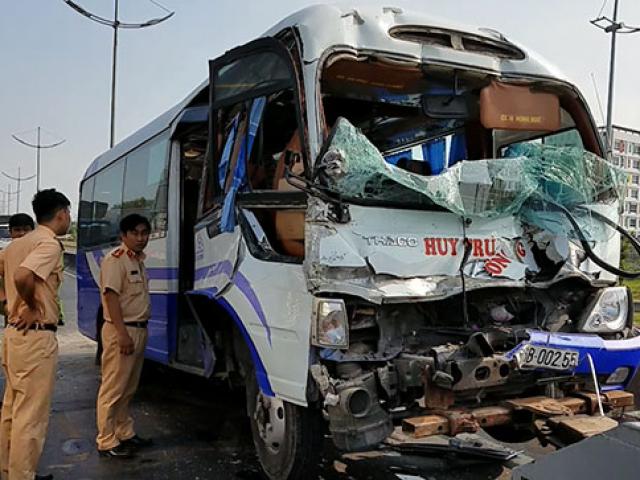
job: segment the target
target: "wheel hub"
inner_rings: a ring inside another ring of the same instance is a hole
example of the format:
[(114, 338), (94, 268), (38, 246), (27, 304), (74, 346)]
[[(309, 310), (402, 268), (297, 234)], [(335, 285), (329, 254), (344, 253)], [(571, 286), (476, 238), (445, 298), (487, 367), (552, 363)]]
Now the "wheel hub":
[(283, 400), (263, 395), (261, 391), (257, 396), (256, 403), (256, 408), (253, 416), (260, 437), (267, 449), (274, 454), (278, 453), (284, 441), (286, 420)]

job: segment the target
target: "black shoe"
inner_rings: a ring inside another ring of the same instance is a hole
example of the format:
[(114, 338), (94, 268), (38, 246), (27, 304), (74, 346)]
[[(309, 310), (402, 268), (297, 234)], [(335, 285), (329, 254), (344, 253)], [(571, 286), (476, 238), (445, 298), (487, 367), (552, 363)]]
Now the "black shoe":
[(34, 480), (53, 480), (53, 478), (54, 478), (52, 474), (44, 475), (38, 475), (36, 474), (34, 478)]
[(105, 450), (98, 450), (99, 455), (102, 457), (106, 457), (124, 459), (128, 459), (133, 457), (133, 453), (131, 449), (122, 443), (117, 446), (111, 449)]
[(139, 437), (140, 436), (136, 435), (128, 440), (121, 441), (121, 445), (125, 446), (128, 448), (133, 448), (135, 449), (148, 447), (154, 444), (153, 443), (152, 439)]

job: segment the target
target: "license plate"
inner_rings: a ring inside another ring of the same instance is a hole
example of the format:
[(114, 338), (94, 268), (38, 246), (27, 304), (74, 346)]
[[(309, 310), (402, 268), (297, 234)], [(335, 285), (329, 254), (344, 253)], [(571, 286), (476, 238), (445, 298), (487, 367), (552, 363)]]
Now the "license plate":
[(579, 353), (573, 350), (552, 348), (532, 345), (525, 345), (517, 355), (517, 363), (520, 368), (528, 369), (541, 368), (562, 371), (570, 370), (577, 367), (579, 359)]

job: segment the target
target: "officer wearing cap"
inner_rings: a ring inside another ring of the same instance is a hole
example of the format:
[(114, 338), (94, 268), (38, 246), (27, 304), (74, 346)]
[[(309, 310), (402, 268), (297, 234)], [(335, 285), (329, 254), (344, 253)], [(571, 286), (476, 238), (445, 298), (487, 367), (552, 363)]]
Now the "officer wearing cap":
[(136, 213), (123, 218), (120, 223), (121, 246), (112, 251), (102, 260), (100, 276), (102, 303), (105, 321), (101, 334), (103, 347), (102, 360), (102, 379), (97, 401), (97, 447), (101, 456), (115, 458), (131, 458), (136, 449), (150, 445), (152, 440), (141, 438), (135, 433), (133, 420), (129, 411), (129, 404), (138, 387), (147, 339), (147, 325), (151, 312), (148, 282), (144, 264), (145, 255), (143, 251), (149, 241), (150, 223), (146, 218)]
[(0, 276), (4, 277), (9, 319), (5, 333), (2, 354), (2, 363), (6, 379), (5, 391), (0, 424), (0, 464), (3, 480), (33, 480), (52, 476), (41, 477), (35, 474), (43, 448), (48, 425), (50, 405), (55, 379), (58, 350), (56, 332), (59, 315), (57, 298), (62, 276), (62, 247), (56, 236), (67, 234), (71, 220), (69, 208), (70, 203), (66, 196), (54, 189), (41, 190), (33, 197), (32, 206), (39, 226), (32, 232), (15, 240), (6, 248), (4, 256), (0, 260)]

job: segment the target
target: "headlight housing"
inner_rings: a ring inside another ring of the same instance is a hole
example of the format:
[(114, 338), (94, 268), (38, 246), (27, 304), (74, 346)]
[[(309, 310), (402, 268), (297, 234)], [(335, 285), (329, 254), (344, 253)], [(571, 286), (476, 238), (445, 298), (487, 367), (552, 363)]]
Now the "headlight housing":
[(345, 349), (349, 347), (348, 336), (348, 320), (345, 302), (340, 299), (330, 299), (314, 298), (313, 313), (311, 336), (311, 343), (316, 346), (327, 348), (340, 349)]
[(613, 333), (622, 331), (627, 324), (630, 310), (630, 298), (626, 287), (612, 287), (603, 289), (599, 292), (590, 306), (591, 307), (586, 309), (586, 314), (579, 324), (579, 330), (588, 333)]

